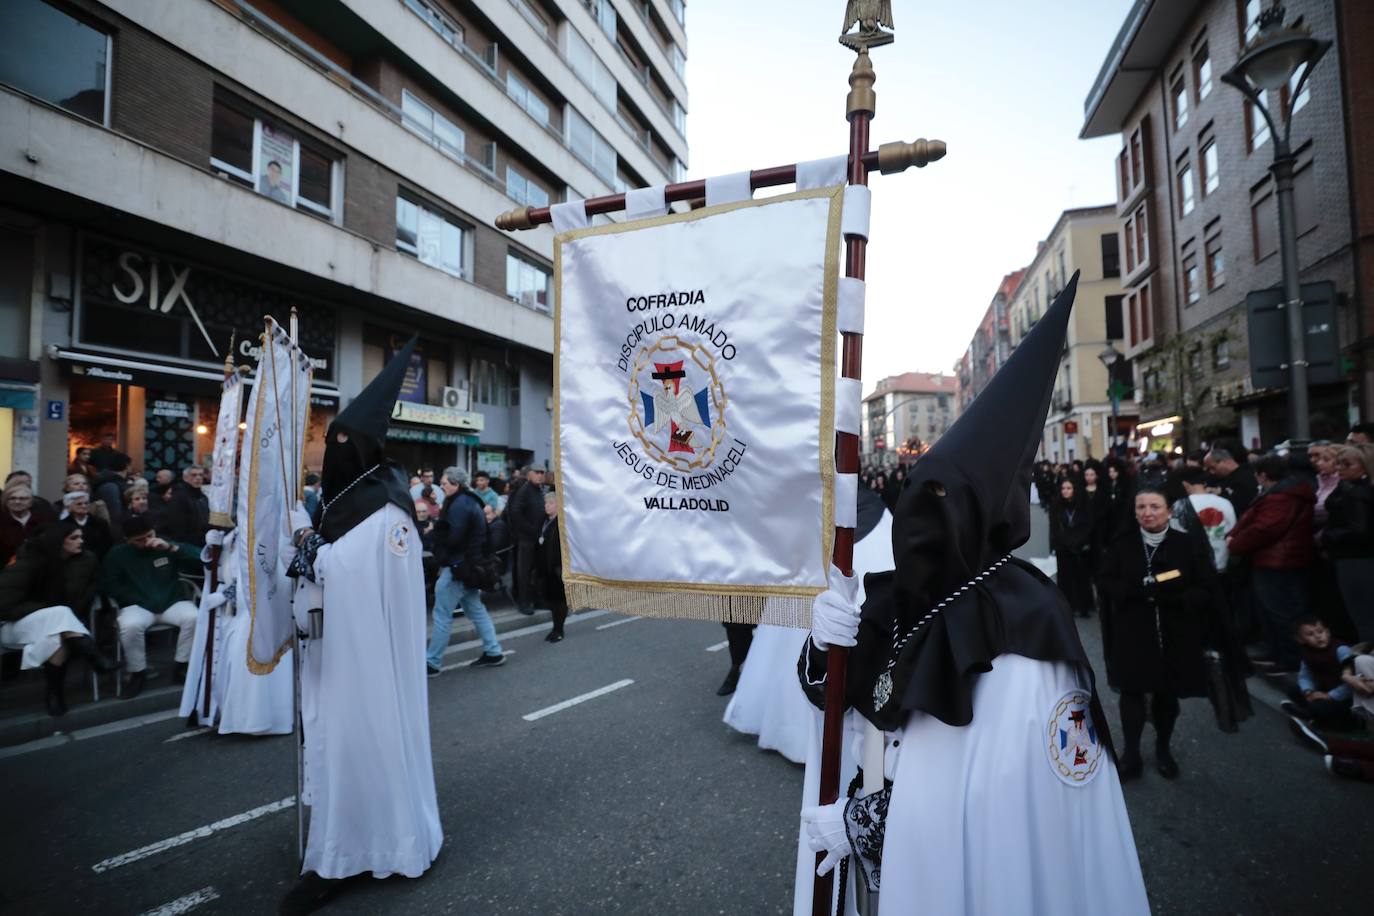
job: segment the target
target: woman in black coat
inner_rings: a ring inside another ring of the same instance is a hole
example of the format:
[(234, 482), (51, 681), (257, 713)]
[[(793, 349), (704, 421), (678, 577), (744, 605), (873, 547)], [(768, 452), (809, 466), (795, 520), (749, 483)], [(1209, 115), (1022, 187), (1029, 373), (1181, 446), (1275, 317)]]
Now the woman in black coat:
[(561, 548), (558, 523), (558, 501), (555, 493), (551, 491), (544, 495), (545, 519), (536, 539), (532, 578), (536, 595), (552, 611), (553, 627), (545, 641), (558, 642), (564, 638), (564, 626), (568, 612), (568, 606), (562, 576)]
[(1051, 534), (1051, 545), (1057, 560), (1057, 583), (1075, 614), (1080, 617), (1089, 617), (1093, 608), (1092, 569), (1091, 562), (1094, 526), (1092, 511), (1083, 499), (1074, 479), (1067, 477), (1060, 481), (1057, 498), (1052, 502), (1050, 510)]
[(1179, 711), (1179, 697), (1206, 696), (1207, 686), (1204, 653), (1214, 633), (1216, 586), (1213, 564), (1194, 539), (1170, 527), (1170, 509), (1162, 490), (1143, 486), (1135, 496), (1136, 528), (1109, 544), (1099, 571), (1099, 583), (1113, 601), (1113, 641), (1107, 649), (1121, 694), (1120, 707), (1126, 749), (1117, 762), (1122, 780), (1141, 775), (1140, 743), (1145, 722), (1145, 694), (1152, 694), (1152, 719), (1156, 734), (1156, 762), (1159, 773), (1172, 780), (1180, 771), (1168, 745)]
[(1320, 532), (1319, 541), (1334, 564), (1342, 598), (1356, 625), (1361, 640), (1374, 640), (1374, 488), (1370, 475), (1374, 468), (1374, 448), (1346, 446), (1339, 449), (1336, 456), (1337, 472), (1342, 480), (1326, 500), (1327, 522)]

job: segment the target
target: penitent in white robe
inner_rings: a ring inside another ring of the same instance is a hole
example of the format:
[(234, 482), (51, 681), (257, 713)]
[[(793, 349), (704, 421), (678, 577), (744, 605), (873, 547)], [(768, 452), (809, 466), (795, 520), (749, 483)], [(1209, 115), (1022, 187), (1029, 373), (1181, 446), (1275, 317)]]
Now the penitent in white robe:
[(796, 664), (809, 631), (760, 623), (754, 633), (736, 690), (725, 710), (723, 721), (737, 731), (758, 736), (759, 748), (774, 750), (794, 763), (805, 763), (814, 709), (797, 681)]
[[(247, 668), (247, 646), (250, 624), (248, 612), (225, 597), (227, 588), (236, 580), (238, 539), (236, 530), (226, 534), (220, 557), (217, 591), (202, 593), (196, 632), (179, 714), (185, 717), (194, 713), (201, 725), (214, 726), (219, 734), (289, 734), (293, 731), (292, 660), (289, 651), (270, 675), (253, 675)], [(213, 660), (210, 673), (211, 689), (209, 717), (204, 716), (205, 646), (210, 628), (208, 623), (212, 614), (215, 619)], [(210, 553), (207, 546), (201, 556), (208, 565)]]
[[(993, 670), (978, 677), (970, 724), (954, 728), (926, 714), (913, 714), (900, 732), (889, 734), (888, 766), (893, 780), (882, 856), (879, 916), (905, 916), (914, 912), (939, 913), (1054, 914), (1054, 916), (1129, 915), (1150, 913), (1129, 821), (1115, 767), (1101, 746), (1083, 745), (1095, 775), (1069, 783), (1059, 773), (1074, 770), (1072, 754), (1055, 757), (1074, 744), (1066, 738), (1073, 725), (1056, 713), (1066, 696), (1087, 697), (1087, 679), (1074, 665), (1003, 654), (992, 661)], [(1089, 770), (1080, 764), (1076, 776), (1082, 777)]]
[(443, 842), (432, 764), (425, 665), (426, 607), (420, 540), (413, 519), (399, 507), (388, 503), (334, 542), (320, 547), (314, 562), (315, 581), (323, 588), (323, 636), (302, 642), (302, 699), (306, 770), (305, 801), (311, 809), (303, 872), (313, 871), (328, 879), (370, 872), (378, 878), (396, 874), (418, 878), (435, 859)]

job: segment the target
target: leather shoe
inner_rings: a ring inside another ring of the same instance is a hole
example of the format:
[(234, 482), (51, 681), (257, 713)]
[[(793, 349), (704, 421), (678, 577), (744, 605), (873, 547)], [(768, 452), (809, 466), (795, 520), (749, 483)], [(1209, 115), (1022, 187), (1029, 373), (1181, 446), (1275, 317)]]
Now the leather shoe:
[(301, 876), (280, 902), (278, 913), (282, 916), (293, 916), (311, 913), (321, 908), (342, 889), (344, 879), (326, 879), (313, 872), (307, 872)]
[(139, 695), (144, 688), (146, 681), (146, 672), (140, 671), (130, 674), (124, 686), (124, 690), (123, 699), (131, 699)]
[(1167, 746), (1161, 746), (1156, 748), (1156, 763), (1157, 771), (1165, 778), (1171, 780), (1178, 778), (1180, 771), (1179, 765)]
[(740, 666), (736, 665), (732, 665), (724, 680), (716, 692), (717, 696), (728, 696), (735, 692), (740, 675)]
[(1119, 757), (1117, 761), (1119, 780), (1124, 782), (1138, 778), (1143, 774), (1143, 763), (1138, 752), (1129, 751)]

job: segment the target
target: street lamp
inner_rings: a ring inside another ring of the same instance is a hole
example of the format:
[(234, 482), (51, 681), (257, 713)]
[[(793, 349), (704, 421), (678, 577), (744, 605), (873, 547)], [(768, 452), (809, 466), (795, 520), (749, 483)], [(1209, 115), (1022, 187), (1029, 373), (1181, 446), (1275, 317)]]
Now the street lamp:
[(1109, 343), (1097, 356), (1106, 368), (1108, 376), (1108, 385), (1107, 389), (1112, 411), (1112, 421), (1111, 434), (1109, 438), (1109, 451), (1114, 457), (1116, 453), (1116, 440), (1119, 433), (1119, 415), (1120, 395), (1113, 371), (1115, 365), (1123, 356)]
[[(1284, 27), (1285, 8), (1278, 4), (1258, 14), (1259, 33), (1243, 50), (1235, 65), (1220, 78), (1241, 92), (1267, 122), (1274, 145), (1274, 158), (1269, 171), (1274, 175), (1279, 222), (1281, 263), (1289, 342), (1290, 399), (1290, 440), (1301, 445), (1310, 439), (1307, 369), (1293, 194), (1295, 157), (1290, 146), (1292, 107), (1319, 60), (1331, 46), (1331, 42), (1314, 38), (1299, 18), (1290, 26)], [(1285, 103), (1280, 94), (1281, 124), (1276, 123), (1264, 101), (1267, 93), (1289, 85), (1300, 68), (1305, 68)]]

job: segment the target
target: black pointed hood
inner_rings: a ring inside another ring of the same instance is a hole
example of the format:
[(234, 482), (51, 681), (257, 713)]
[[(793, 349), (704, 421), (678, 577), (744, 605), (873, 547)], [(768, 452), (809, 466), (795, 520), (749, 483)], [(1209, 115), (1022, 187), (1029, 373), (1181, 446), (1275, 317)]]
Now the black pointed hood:
[[(882, 729), (900, 728), (912, 712), (925, 712), (955, 727), (968, 724), (973, 717), (973, 693), (978, 679), (1002, 653), (1075, 664), (1092, 674), (1070, 611), (1057, 587), (1029, 563), (1012, 559), (920, 624), (928, 612), (1029, 539), (1031, 472), (1059, 368), (1078, 279), (1077, 273), (982, 393), (912, 469), (897, 503), (893, 524), (894, 572), (867, 576), (858, 643), (851, 651), (846, 688), (848, 701)], [(1093, 718), (1107, 748), (1111, 739), (1094, 693)], [(893, 663), (894, 629), (905, 637)], [(875, 690), (886, 671), (891, 679), (885, 690)]]
[(384, 448), (392, 414), (418, 341), (417, 335), (412, 337), (332, 422), (328, 427), (321, 478), (321, 508), (317, 526), (324, 537), (332, 542), (387, 503), (393, 503), (413, 514), (413, 507), (404, 470), (385, 458)]

